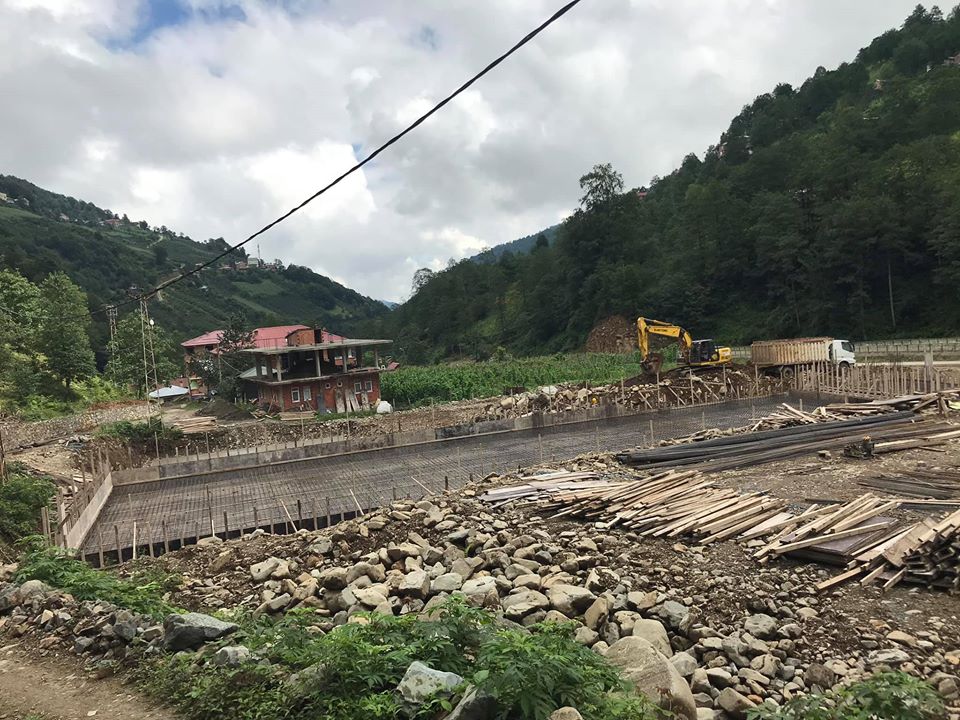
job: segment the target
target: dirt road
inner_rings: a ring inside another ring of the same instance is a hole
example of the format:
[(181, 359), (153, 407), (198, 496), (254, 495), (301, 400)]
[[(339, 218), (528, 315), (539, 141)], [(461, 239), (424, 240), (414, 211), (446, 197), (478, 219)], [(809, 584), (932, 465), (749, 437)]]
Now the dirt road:
[(157, 707), (114, 678), (91, 680), (75, 662), (51, 657), (40, 659), (31, 656), (20, 643), (3, 644), (5, 639), (0, 635), (0, 720), (86, 720), (91, 717), (100, 720), (174, 720), (175, 715)]

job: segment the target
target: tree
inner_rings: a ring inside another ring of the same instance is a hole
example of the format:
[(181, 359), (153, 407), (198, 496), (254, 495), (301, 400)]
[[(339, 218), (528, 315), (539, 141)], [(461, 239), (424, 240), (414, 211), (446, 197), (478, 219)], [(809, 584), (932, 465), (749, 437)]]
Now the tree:
[(417, 270), (414, 274), (412, 282), (412, 294), (416, 295), (435, 275), (434, 271), (428, 268), (422, 268)]
[(106, 374), (114, 383), (134, 389), (137, 397), (145, 397), (144, 331), (152, 334), (153, 355), (150, 354), (149, 337), (146, 354), (148, 364), (155, 358), (157, 380), (163, 385), (179, 374), (175, 346), (160, 325), (145, 326), (138, 310), (125, 316), (118, 322), (116, 332), (107, 347), (110, 357), (105, 369)]
[(0, 270), (0, 346), (7, 346), (16, 351), (24, 353), (34, 353), (36, 345), (36, 332), (41, 304), (40, 289), (16, 271)]
[(206, 387), (217, 392), (221, 396), (231, 400), (237, 395), (239, 374), (248, 369), (254, 358), (242, 351), (254, 347), (256, 331), (249, 328), (245, 315), (242, 311), (231, 315), (226, 328), (221, 332), (220, 341), (212, 356), (202, 356), (194, 358), (190, 364), (190, 373), (200, 378)]
[(158, 244), (153, 246), (153, 252), (155, 265), (159, 267), (163, 266), (166, 262), (168, 258), (168, 251), (165, 246)]
[(580, 204), (584, 209), (592, 210), (604, 204), (622, 192), (624, 185), (622, 176), (614, 170), (610, 163), (595, 165), (591, 171), (580, 178), (579, 182), (581, 189), (584, 193), (580, 200)]
[(88, 312), (86, 295), (81, 288), (74, 284), (65, 273), (56, 272), (47, 276), (40, 287), (42, 304), (39, 334), (39, 349), (46, 358), (49, 369), (69, 390), (73, 381), (93, 376), (96, 371), (95, 360), (89, 337), (90, 317)]

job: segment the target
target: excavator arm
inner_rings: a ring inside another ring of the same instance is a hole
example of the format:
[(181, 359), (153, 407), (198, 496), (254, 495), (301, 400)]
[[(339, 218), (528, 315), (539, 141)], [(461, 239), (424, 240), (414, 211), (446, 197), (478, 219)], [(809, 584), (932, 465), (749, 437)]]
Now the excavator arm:
[(641, 363), (646, 371), (653, 374), (658, 373), (663, 361), (662, 353), (650, 351), (650, 336), (658, 336), (677, 339), (681, 358), (685, 358), (688, 353), (693, 341), (689, 332), (677, 325), (657, 320), (639, 317), (637, 321), (638, 343), (641, 356)]

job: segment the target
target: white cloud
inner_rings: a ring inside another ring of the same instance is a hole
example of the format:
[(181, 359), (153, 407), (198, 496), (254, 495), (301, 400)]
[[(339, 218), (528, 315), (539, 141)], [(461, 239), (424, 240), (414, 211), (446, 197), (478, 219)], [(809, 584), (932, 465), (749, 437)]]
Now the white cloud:
[[(143, 33), (150, 3), (130, 0), (0, 0), (0, 137), (0, 170), (200, 239), (219, 235), (235, 243), (312, 193), (444, 96), (555, 10), (557, 0), (502, 0), (404, 4), (381, 0), (278, 3), (240, 0), (246, 19), (215, 18), (224, 5), (218, 0), (190, 0), (197, 12), (186, 22)], [(432, 267), (553, 224), (577, 204), (577, 178), (597, 162), (612, 162), (634, 186), (671, 171), (688, 151), (701, 152), (717, 138), (741, 107), (779, 82), (801, 83), (819, 65), (833, 67), (908, 14), (916, 0), (806, 0), (608, 0), (583, 3), (465, 94), (363, 170), (260, 239), (263, 255), (309, 266), (372, 296), (393, 299), (406, 296), (414, 269)]]

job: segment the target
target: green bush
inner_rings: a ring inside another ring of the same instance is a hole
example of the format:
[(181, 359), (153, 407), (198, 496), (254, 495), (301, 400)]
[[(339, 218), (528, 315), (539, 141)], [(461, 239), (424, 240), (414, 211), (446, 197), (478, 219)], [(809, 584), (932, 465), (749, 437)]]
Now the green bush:
[(8, 480), (0, 485), (0, 539), (12, 542), (34, 533), (39, 529), (41, 508), (49, 507), (56, 488), (50, 478), (30, 476), (11, 471)]
[(763, 706), (750, 711), (749, 720), (932, 720), (943, 717), (944, 710), (942, 701), (937, 693), (928, 683), (901, 672), (889, 672), (878, 674), (864, 681), (821, 694), (813, 694), (797, 698), (779, 708)]
[[(398, 617), (370, 614), (366, 623), (347, 624), (322, 635), (314, 626), (319, 618), (308, 612), (292, 612), (280, 618), (241, 619), (242, 630), (224, 643), (241, 642), (271, 664), (234, 669), (214, 668), (193, 657), (176, 656), (162, 660), (145, 674), (146, 688), (160, 697), (172, 699), (179, 712), (195, 720), (282, 718), (289, 720), (341, 720), (394, 718), (414, 711), (412, 718), (425, 720), (453, 707), (449, 698), (438, 698), (416, 709), (403, 708), (395, 689), (412, 661), (420, 661), (433, 668), (456, 673), (497, 699), (501, 719), (541, 720), (564, 704), (578, 707), (586, 720), (651, 720), (665, 716), (644, 698), (627, 692), (623, 678), (603, 658), (575, 642), (572, 625), (537, 625), (527, 631), (498, 626), (487, 612), (454, 599), (446, 602), (430, 621), (414, 615)], [(290, 673), (301, 673), (294, 684), (283, 679)]]
[(163, 599), (166, 579), (155, 576), (136, 575), (128, 579), (122, 579), (108, 572), (96, 570), (64, 550), (46, 545), (42, 538), (34, 536), (20, 542), (23, 549), (16, 578), (17, 582), (34, 579), (63, 590), (80, 600), (98, 600), (112, 603), (118, 606), (159, 619), (176, 610)]
[(162, 423), (159, 418), (152, 417), (146, 422), (119, 421), (102, 426), (98, 432), (100, 436), (117, 438), (128, 442), (153, 445), (155, 439), (160, 442), (162, 446), (169, 443), (175, 443), (183, 438), (183, 432), (179, 429)]

